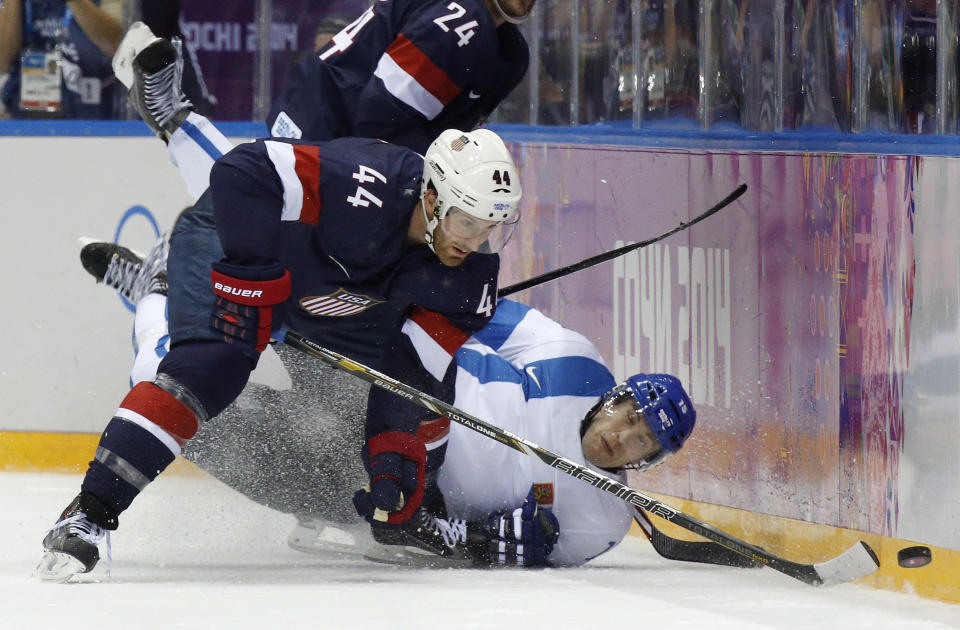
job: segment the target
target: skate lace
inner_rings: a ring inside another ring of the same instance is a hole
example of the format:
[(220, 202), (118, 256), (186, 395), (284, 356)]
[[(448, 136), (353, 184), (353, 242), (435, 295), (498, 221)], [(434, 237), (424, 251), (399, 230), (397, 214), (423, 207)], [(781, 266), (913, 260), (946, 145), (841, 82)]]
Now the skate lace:
[(122, 293), (125, 297), (129, 297), (135, 281), (141, 269), (142, 265), (138, 262), (132, 261), (115, 253), (111, 258), (103, 278), (103, 282), (109, 286), (115, 288)]
[(165, 234), (158, 239), (149, 253), (143, 261), (142, 266), (131, 286), (130, 300), (135, 303), (143, 296), (149, 293), (157, 293), (166, 294), (168, 289), (166, 273), (166, 268), (168, 249), (168, 241)]
[(87, 519), (85, 513), (81, 512), (69, 517), (57, 523), (47, 531), (49, 532), (61, 528), (66, 528), (69, 534), (75, 535), (83, 541), (95, 546), (98, 546), (101, 540), (106, 539), (107, 549), (107, 575), (110, 576), (112, 567), (112, 548), (110, 532), (91, 522)]
[(441, 535), (446, 546), (452, 548), (456, 547), (458, 543), (462, 543), (466, 541), (467, 535), (467, 522), (463, 519), (440, 519), (428, 514), (423, 515), (424, 526)]
[(179, 38), (172, 38), (171, 43), (176, 49), (176, 62), (169, 65), (157, 72), (144, 76), (144, 103), (153, 116), (158, 126), (163, 127), (173, 119), (179, 112), (191, 107), (191, 102), (185, 98), (180, 88), (183, 68), (182, 43)]

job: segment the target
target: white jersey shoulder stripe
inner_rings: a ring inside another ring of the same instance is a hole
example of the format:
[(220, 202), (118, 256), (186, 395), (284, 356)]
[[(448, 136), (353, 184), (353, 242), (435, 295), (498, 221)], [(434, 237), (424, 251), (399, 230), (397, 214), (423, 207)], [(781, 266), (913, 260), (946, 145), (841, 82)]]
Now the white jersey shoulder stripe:
[(275, 170), (280, 178), (283, 189), (283, 205), (281, 220), (286, 221), (299, 221), (303, 205), (303, 187), (296, 170), (296, 159), (293, 145), (288, 143), (265, 140), (264, 145)]

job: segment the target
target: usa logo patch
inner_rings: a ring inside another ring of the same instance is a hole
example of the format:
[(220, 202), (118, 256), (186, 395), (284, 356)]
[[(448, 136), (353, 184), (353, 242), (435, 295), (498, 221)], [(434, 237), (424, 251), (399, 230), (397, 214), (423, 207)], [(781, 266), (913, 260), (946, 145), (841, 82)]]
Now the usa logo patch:
[(542, 506), (552, 506), (554, 501), (554, 487), (553, 483), (532, 483), (533, 495), (538, 504)]
[(355, 315), (362, 312), (371, 307), (385, 302), (385, 300), (378, 300), (362, 294), (353, 294), (341, 288), (329, 294), (322, 296), (310, 296), (302, 298), (299, 302), (301, 308), (312, 315), (335, 317)]

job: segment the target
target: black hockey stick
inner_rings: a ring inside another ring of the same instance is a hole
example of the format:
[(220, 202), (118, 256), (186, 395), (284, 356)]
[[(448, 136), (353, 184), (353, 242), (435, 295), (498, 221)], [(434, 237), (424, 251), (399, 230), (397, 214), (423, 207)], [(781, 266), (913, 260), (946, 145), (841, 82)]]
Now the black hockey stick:
[(873, 550), (861, 540), (839, 556), (817, 564), (801, 564), (786, 560), (733, 536), (616, 481), (460, 410), (447, 403), (328, 349), (293, 331), (286, 331), (283, 341), (288, 345), (338, 368), (346, 370), (361, 379), (432, 411), (516, 450), (538, 459), (548, 465), (615, 496), (635, 507), (643, 509), (704, 537), (740, 555), (811, 585), (832, 585), (859, 579), (876, 571), (880, 564)]
[(503, 297), (553, 280), (558, 278), (612, 259), (660, 241), (705, 219), (727, 206), (740, 197), (747, 189), (747, 184), (741, 184), (718, 203), (698, 216), (687, 222), (682, 222), (674, 228), (658, 236), (637, 243), (633, 243), (583, 260), (578, 262), (502, 288), (498, 290), (498, 297)]
[(671, 560), (719, 565), (740, 568), (758, 568), (764, 566), (762, 563), (733, 551), (715, 542), (707, 541), (689, 541), (673, 538), (664, 533), (655, 526), (643, 510), (635, 509), (635, 520), (656, 552), (663, 557)]

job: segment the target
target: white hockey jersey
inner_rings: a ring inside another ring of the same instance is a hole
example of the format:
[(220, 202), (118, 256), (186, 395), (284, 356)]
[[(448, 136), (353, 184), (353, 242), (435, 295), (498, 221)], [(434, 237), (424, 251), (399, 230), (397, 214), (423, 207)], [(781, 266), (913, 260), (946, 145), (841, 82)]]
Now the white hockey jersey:
[[(457, 351), (456, 407), (532, 442), (625, 483), (626, 476), (603, 472), (586, 462), (581, 450), (579, 429), (582, 418), (600, 396), (616, 384), (595, 346), (582, 335), (567, 329), (530, 307), (506, 299), (500, 301), (492, 320)], [(521, 505), (532, 486), (540, 504), (552, 509), (560, 525), (560, 538), (549, 559), (554, 566), (580, 565), (612, 548), (622, 540), (631, 525), (632, 511), (623, 501), (524, 454), (455, 423), (451, 427), (445, 461), (439, 473), (439, 483), (451, 516), (473, 520), (482, 519), (495, 510), (511, 510)]]

